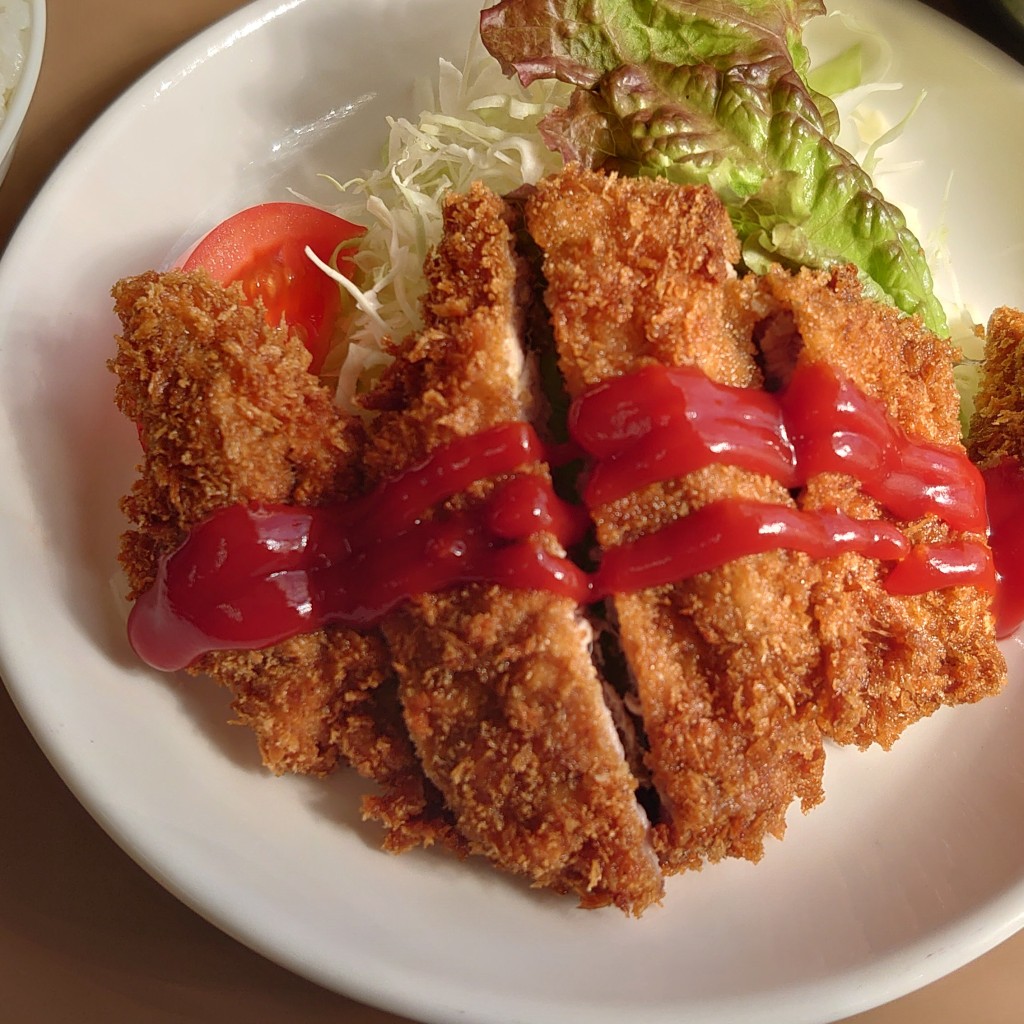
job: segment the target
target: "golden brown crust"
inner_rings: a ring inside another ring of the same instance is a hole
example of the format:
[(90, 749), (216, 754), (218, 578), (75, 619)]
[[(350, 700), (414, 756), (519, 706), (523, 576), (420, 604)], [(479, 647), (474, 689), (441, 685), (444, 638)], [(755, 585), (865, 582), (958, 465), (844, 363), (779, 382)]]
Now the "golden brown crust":
[[(548, 303), (567, 392), (576, 396), (589, 384), (638, 368), (645, 361), (698, 367), (720, 382), (742, 387), (757, 382), (753, 345), (744, 321), (750, 318), (723, 285), (734, 276), (733, 265), (739, 258), (739, 245), (724, 208), (710, 189), (679, 187), (654, 179), (620, 179), (571, 167), (558, 176), (545, 179), (527, 205), (528, 228), (536, 241), (557, 231), (559, 249), (557, 303)], [(730, 344), (721, 345), (723, 328)]]
[[(882, 586), (886, 569), (874, 560), (847, 553), (839, 558), (818, 561), (813, 565), (812, 609), (821, 643), (823, 681), (819, 696), (822, 730), (841, 743), (892, 745), (906, 726), (946, 704), (973, 702), (998, 691), (1005, 681), (1005, 662), (996, 644), (989, 596), (976, 587), (962, 586), (911, 596), (890, 595)], [(827, 272), (802, 271), (794, 276), (776, 269), (754, 282), (765, 318), (785, 318), (786, 331), (768, 334), (776, 340), (789, 333), (790, 371), (799, 361), (824, 362), (882, 403), (903, 429), (917, 438), (962, 449), (951, 345), (928, 331), (918, 320), (863, 298), (853, 267)], [(942, 543), (963, 536), (984, 543), (983, 535), (958, 535), (932, 515), (911, 523), (898, 521), (862, 492), (855, 480), (833, 473), (812, 479), (799, 497), (801, 508), (839, 509), (859, 518), (880, 518), (896, 522), (912, 542)]]
[(985, 355), (968, 438), (968, 447), (972, 458), (980, 465), (988, 467), (1009, 456), (1024, 464), (1024, 379), (1024, 312), (1006, 306), (992, 312), (986, 334)]
[[(682, 583), (613, 598), (619, 637), (636, 682), (650, 749), (649, 766), (667, 815), (657, 828), (658, 853), (668, 871), (727, 856), (760, 857), (766, 835), (782, 836), (787, 808), (795, 798), (807, 809), (821, 799), (823, 748), (808, 706), (817, 651), (808, 614), (804, 557), (787, 551), (745, 558)], [(672, 366), (697, 366), (716, 381), (741, 386), (760, 386), (752, 338), (754, 319), (745, 311), (731, 267), (740, 253), (725, 210), (709, 189), (676, 187), (660, 181), (619, 179), (572, 168), (542, 182), (527, 208), (528, 229), (544, 251), (547, 293), (562, 369), (571, 393), (654, 360)], [(652, 531), (710, 501), (738, 496), (791, 505), (787, 491), (771, 480), (732, 468), (713, 467), (655, 486), (594, 511), (599, 543), (607, 548)]]
[(495, 196), (476, 187), (467, 199), (453, 196), (446, 206), (443, 242), (429, 255), (425, 268), (428, 288), (423, 300), (424, 330), (407, 338), (373, 389), (361, 399), (363, 406), (383, 414), (374, 419), (372, 443), (362, 457), (367, 476), (375, 480), (395, 472), (397, 467), (413, 464), (437, 447), (488, 426), (523, 419), (524, 405), (532, 399), (531, 368), (524, 361), (518, 337), (523, 311), (521, 303), (522, 277), (527, 271), (511, 250), (510, 210)]
[[(589, 633), (574, 602), (543, 591), (515, 591), (496, 586), (470, 585), (414, 599), (386, 620), (384, 628), (400, 678), (406, 722), (429, 778), (441, 789), (472, 849), (506, 869), (525, 874), (536, 885), (576, 893), (583, 906), (615, 905), (637, 914), (662, 895), (661, 875), (646, 837), (647, 823), (634, 797), (636, 782), (628, 769), (588, 650)], [(530, 402), (519, 340), (519, 267), (513, 253), (505, 203), (479, 185), (466, 196), (451, 197), (445, 205), (445, 235), (428, 267), (427, 329), (407, 345), (384, 376), (366, 465), (385, 476), (401, 470), (452, 439), (526, 417)], [(498, 481), (482, 481), (457, 501), (470, 504), (488, 495)], [(545, 466), (533, 462), (523, 469), (546, 475)]]
[(950, 343), (926, 329), (918, 318), (905, 316), (893, 307), (864, 298), (855, 267), (844, 266), (828, 271), (803, 270), (793, 275), (775, 265), (764, 275), (744, 280), (755, 308), (764, 319), (786, 316), (788, 333), (794, 336), (788, 360), (790, 373), (800, 360), (827, 363), (837, 375), (856, 384), (865, 394), (884, 403), (892, 417), (909, 433), (923, 441), (960, 446), (959, 403), (952, 372), (954, 352)]
[(152, 272), (118, 282), (112, 292), (123, 331), (111, 368), (117, 375), (115, 399), (123, 414), (139, 426), (145, 449), (140, 475), (125, 501), (125, 512), (137, 528), (129, 532), (125, 570), (136, 593), (151, 583), (158, 554), (182, 541), (186, 529), (209, 513), (228, 504), (252, 500), (313, 504), (351, 483), (358, 442), (355, 426), (337, 413), (330, 396), (308, 371), (309, 355), (299, 341), (262, 323), (262, 312), (245, 304), (240, 288), (221, 289), (201, 272), (190, 274), (173, 271), (162, 275)]
[[(247, 306), (237, 285), (223, 289), (202, 272), (150, 272), (118, 282), (112, 291), (123, 331), (110, 367), (117, 376), (116, 401), (123, 413), (139, 426), (144, 452), (138, 478), (122, 506), (133, 527), (123, 537), (121, 560), (134, 595), (151, 585), (159, 558), (181, 543), (190, 527), (212, 511), (232, 503), (253, 501), (316, 504), (348, 492), (357, 478), (357, 456), (362, 446), (361, 427), (337, 409), (330, 395), (308, 371), (309, 357), (301, 342), (283, 330), (268, 328), (261, 309)], [(371, 807), (387, 819), (394, 846), (450, 834), (434, 793), (423, 778), (388, 692), (397, 686), (381, 636), (331, 627), (259, 651), (208, 652), (189, 668), (193, 674), (207, 674), (230, 689), (239, 721), (254, 729), (265, 764), (274, 771), (323, 775), (345, 760), (386, 789)]]
[[(655, 784), (662, 804), (653, 830), (636, 802), (637, 779), (624, 752), (591, 651), (591, 625), (569, 597), (476, 584), (412, 598), (372, 631), (327, 627), (262, 650), (210, 652), (189, 667), (229, 687), (238, 721), (253, 728), (268, 768), (322, 775), (347, 762), (380, 788), (363, 802), (364, 815), (383, 823), (390, 852), (439, 841), (461, 855), (473, 852), (590, 907), (612, 904), (637, 915), (663, 894), (662, 875), (733, 855), (758, 860), (768, 836), (783, 836), (787, 809), (798, 800), (805, 811), (822, 799), (823, 734), (844, 743), (891, 745), (906, 726), (942, 705), (973, 701), (998, 690), (1006, 677), (987, 597), (967, 586), (910, 597), (888, 595), (879, 563), (853, 554), (815, 562), (799, 552), (779, 551), (740, 558), (683, 582), (611, 598), (608, 612), (632, 676), (643, 721), (644, 785)], [(150, 273), (118, 282), (113, 292), (123, 331), (114, 360), (117, 404), (139, 427), (145, 451), (138, 480), (121, 504), (132, 525), (122, 539), (121, 558), (134, 597), (152, 585), (158, 562), (208, 513), (235, 502), (319, 504), (361, 491), (419, 462), (441, 445), (500, 424), (534, 418), (541, 405), (519, 338), (529, 289), (512, 241), (517, 227), (510, 206), (479, 185), (445, 203), (445, 236), (428, 261), (423, 330), (395, 348), (393, 362), (363, 402), (375, 415), (370, 428), (343, 414), (308, 370), (308, 354), (289, 332), (269, 328), (236, 287), (221, 288), (202, 273)], [(724, 208), (710, 190), (570, 169), (541, 183), (526, 205), (527, 226), (541, 247), (560, 365), (569, 393), (651, 363), (699, 368), (715, 381), (751, 388), (782, 385), (800, 360), (822, 361), (883, 402), (907, 432), (943, 444), (959, 444), (951, 350), (916, 320), (864, 300), (853, 269), (736, 278), (739, 247)], [(648, 488), (592, 511), (598, 542), (605, 549), (642, 537), (713, 501), (733, 498), (887, 518), (853, 480), (832, 473), (815, 478), (794, 498), (779, 482), (737, 468), (714, 466)], [(999, 309), (989, 325), (989, 356), (974, 422), (971, 453), (981, 463), (1024, 453), (1024, 415), (1014, 398), (1024, 387), (1024, 313)], [(429, 514), (473, 507), (504, 481), (480, 480)], [(943, 542), (956, 536), (938, 519), (898, 524), (913, 541)], [(547, 464), (531, 461), (518, 471), (549, 476)], [(555, 537), (543, 537), (549, 553), (564, 554)]]

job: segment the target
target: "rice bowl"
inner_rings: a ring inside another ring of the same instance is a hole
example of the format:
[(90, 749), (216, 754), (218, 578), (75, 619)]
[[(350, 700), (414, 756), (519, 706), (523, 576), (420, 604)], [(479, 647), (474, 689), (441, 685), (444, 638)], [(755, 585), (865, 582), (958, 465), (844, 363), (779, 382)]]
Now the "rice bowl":
[(0, 183), (6, 175), (24, 119), (36, 86), (43, 54), (45, 34), (45, 0), (0, 0)]

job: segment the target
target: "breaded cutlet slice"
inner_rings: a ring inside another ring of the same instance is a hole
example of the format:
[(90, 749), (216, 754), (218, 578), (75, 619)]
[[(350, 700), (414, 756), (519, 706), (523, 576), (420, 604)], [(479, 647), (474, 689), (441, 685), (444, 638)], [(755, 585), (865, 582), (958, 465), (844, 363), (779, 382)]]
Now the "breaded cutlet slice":
[[(586, 908), (613, 904), (636, 915), (662, 896), (662, 876), (648, 839), (649, 824), (635, 797), (636, 781), (627, 766), (590, 652), (591, 631), (574, 600), (545, 591), (516, 590), (480, 583), (414, 598), (388, 617), (382, 625), (399, 675), (407, 725), (427, 774), (443, 794), (471, 848), (500, 867), (527, 876), (535, 886), (575, 893)], [(402, 348), (368, 401), (379, 412), (370, 425), (372, 445), (363, 462), (380, 477), (394, 476), (451, 440), (531, 417), (536, 396), (521, 342), (520, 272), (504, 202), (478, 184), (466, 195), (451, 195), (444, 208), (444, 237), (427, 264), (426, 329)], [(447, 502), (447, 509), (481, 502), (505, 478), (491, 478)], [(524, 464), (521, 471), (547, 475), (543, 462)], [(554, 537), (546, 534), (548, 551), (565, 554)]]
[[(998, 691), (1005, 681), (1005, 663), (996, 643), (990, 594), (979, 588), (963, 585), (912, 596), (892, 595), (882, 586), (887, 567), (854, 552), (814, 563), (811, 608), (822, 651), (822, 687), (818, 697), (822, 731), (841, 743), (890, 747), (907, 726), (942, 706), (973, 702)], [(883, 402), (890, 416), (912, 437), (962, 450), (952, 345), (894, 309), (863, 297), (854, 267), (841, 267), (830, 272), (804, 270), (794, 275), (777, 268), (750, 283), (765, 316), (761, 344), (780, 385), (800, 363), (823, 363), (871, 397)], [(985, 543), (984, 535), (957, 533), (932, 514), (911, 522), (899, 521), (863, 492), (857, 480), (837, 473), (812, 477), (797, 499), (801, 509), (838, 509), (860, 519), (885, 519), (898, 525), (912, 543), (943, 543), (962, 538)]]
[[(810, 701), (818, 656), (806, 585), (808, 559), (798, 552), (779, 551), (745, 557), (681, 582), (612, 597), (611, 612), (634, 682), (649, 745), (647, 762), (662, 805), (655, 842), (665, 870), (674, 871), (730, 856), (759, 859), (767, 835), (782, 836), (787, 810), (796, 799), (807, 810), (822, 799), (823, 746)], [(672, 367), (698, 367), (714, 381), (741, 387), (761, 387), (752, 341), (752, 321), (736, 290), (732, 266), (739, 258), (739, 246), (723, 206), (709, 189), (673, 186), (661, 180), (620, 178), (571, 168), (541, 182), (527, 205), (527, 228), (544, 253), (546, 292), (562, 372), (571, 397), (597, 383), (657, 363)], [(716, 465), (642, 490), (591, 511), (603, 550), (651, 533), (715, 500), (740, 497), (792, 507), (787, 489), (770, 479), (741, 469)]]
[(967, 448), (972, 458), (978, 465), (987, 468), (1010, 456), (1024, 466), (1024, 312), (1008, 307), (1000, 307), (994, 311), (988, 322), (985, 339), (984, 359), (967, 441)]
[[(159, 559), (182, 543), (191, 527), (216, 509), (242, 501), (316, 505), (349, 492), (356, 484), (356, 459), (364, 442), (359, 425), (336, 409), (330, 394), (308, 370), (309, 356), (299, 340), (284, 330), (267, 327), (262, 310), (246, 304), (240, 286), (221, 287), (202, 272), (146, 273), (119, 281), (112, 291), (122, 330), (110, 368), (117, 375), (116, 404), (138, 427), (144, 451), (138, 477), (121, 506), (132, 526), (122, 537), (120, 557), (134, 599), (154, 582)], [(273, 771), (323, 775), (345, 761), (384, 788), (373, 804), (392, 829), (386, 844), (396, 849), (453, 835), (413, 753), (398, 710), (389, 656), (381, 635), (330, 627), (256, 651), (215, 651), (201, 656), (187, 671), (210, 676), (230, 690), (239, 722), (254, 729), (264, 763)]]

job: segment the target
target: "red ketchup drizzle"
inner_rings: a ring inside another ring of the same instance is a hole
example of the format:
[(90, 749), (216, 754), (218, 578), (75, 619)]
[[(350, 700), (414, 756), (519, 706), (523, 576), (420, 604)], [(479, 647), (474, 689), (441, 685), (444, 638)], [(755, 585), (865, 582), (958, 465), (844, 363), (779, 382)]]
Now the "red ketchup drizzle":
[(614, 378), (594, 386), (572, 404), (569, 420), (570, 435), (587, 453), (599, 460), (589, 475), (582, 497), (590, 508), (619, 499), (651, 483), (676, 478), (714, 463), (726, 463), (771, 476), (793, 487), (796, 482), (796, 458), (786, 435), (778, 402), (762, 390), (728, 386), (714, 382), (696, 368), (672, 368), (654, 364), (627, 376)]
[(564, 546), (577, 542), (587, 527), (577, 511), (556, 497), (547, 478), (526, 473), (502, 483), (487, 499), (468, 508), (425, 518), (431, 507), (485, 477), (512, 472), (538, 459), (542, 446), (527, 424), (511, 424), (454, 442), (432, 454), (425, 462), (354, 501), (312, 509), (278, 505), (235, 505), (217, 511), (195, 527), (183, 544), (160, 562), (157, 580), (137, 601), (127, 623), (132, 646), (144, 661), (163, 670), (180, 669), (211, 649), (260, 648), (331, 622), (357, 628), (371, 626), (407, 598), (463, 583), (490, 582), (563, 594), (581, 603), (590, 593), (586, 575), (572, 562), (549, 551), (539, 532), (553, 534)]
[(913, 520), (933, 512), (953, 529), (983, 533), (987, 526), (984, 483), (980, 471), (957, 449), (912, 439), (888, 414), (883, 404), (867, 396), (847, 380), (840, 380), (825, 364), (802, 365), (779, 398), (786, 429), (793, 446), (802, 481), (823, 473), (838, 472), (858, 478), (864, 491), (900, 519)]
[(591, 507), (620, 498), (652, 483), (671, 479), (713, 463), (728, 464), (769, 475), (790, 489), (802, 486), (813, 476), (832, 471), (857, 478), (864, 490), (900, 519), (913, 520), (931, 512), (957, 530), (985, 532), (984, 482), (975, 466), (957, 449), (914, 440), (891, 419), (882, 403), (863, 394), (850, 382), (840, 380), (826, 365), (814, 363), (800, 366), (786, 389), (777, 396), (755, 389), (713, 383), (697, 369), (653, 366), (596, 385), (575, 402), (570, 414), (570, 432), (580, 446), (599, 461), (589, 477), (584, 498)]
[(899, 595), (912, 595), (964, 583), (976, 586), (994, 594), (997, 590), (997, 579), (991, 551), (983, 542), (966, 539), (942, 544), (915, 544), (907, 557), (897, 563), (886, 577), (885, 586), (888, 592)]
[(818, 559), (853, 551), (882, 560), (903, 559), (911, 547), (902, 533), (894, 525), (879, 521), (861, 521), (837, 512), (808, 512), (789, 507), (736, 499), (710, 503), (662, 528), (635, 541), (606, 551), (596, 577), (596, 592), (602, 596), (664, 585), (720, 566), (742, 556), (784, 548), (803, 550)]
[(1024, 506), (1024, 470), (1015, 458), (1006, 458), (983, 471), (986, 486), (990, 529), (989, 538), (998, 579), (995, 607), (997, 637), (1004, 638), (1014, 632), (1024, 619)]
[[(654, 482), (668, 480), (715, 462), (768, 474), (790, 489), (805, 485), (812, 476), (830, 472), (854, 476), (865, 491), (898, 518), (910, 520), (932, 513), (955, 529), (983, 533), (987, 524), (982, 476), (961, 450), (912, 439), (890, 416), (882, 403), (865, 395), (821, 364), (804, 364), (796, 370), (788, 387), (778, 395), (711, 382), (700, 371), (653, 366), (593, 387), (575, 402), (569, 418), (572, 438), (597, 461), (585, 486), (584, 498), (591, 507), (617, 499)], [(635, 554), (665, 547), (666, 559), (679, 567), (681, 559), (668, 556), (666, 545), (675, 541), (694, 550), (694, 565), (707, 563), (695, 553), (719, 548), (737, 555), (779, 547), (797, 548), (825, 558), (820, 536), (825, 513), (805, 513), (820, 521), (790, 520), (784, 506), (774, 506), (774, 522), (767, 511), (740, 519), (727, 509), (731, 503), (717, 503), (715, 512), (700, 516), (707, 530), (673, 525), (665, 538), (645, 538)], [(909, 543), (897, 554), (872, 556), (901, 563), (898, 570), (885, 583), (892, 593), (911, 594), (966, 583), (992, 589), (991, 555), (983, 543), (957, 542), (953, 544), (916, 546), (908, 564)], [(826, 546), (832, 554), (856, 549), (860, 541), (843, 533), (848, 517), (833, 522), (838, 532)], [(604, 565), (633, 557), (631, 553), (605, 553)], [(740, 531), (727, 544), (719, 539), (728, 528)]]
[[(823, 559), (849, 550), (896, 564), (885, 582), (892, 593), (910, 594), (964, 583), (991, 588), (995, 578), (986, 545), (970, 540), (914, 547), (892, 522), (734, 499), (710, 503), (653, 534), (604, 552), (599, 570), (590, 577), (542, 538), (548, 534), (569, 548), (584, 538), (590, 521), (585, 507), (570, 506), (556, 496), (547, 477), (521, 471), (532, 463), (587, 454), (593, 461), (584, 489), (584, 505), (592, 509), (657, 481), (672, 479), (713, 463), (731, 464), (771, 476), (792, 489), (819, 472), (839, 472), (859, 478), (867, 492), (901, 519), (935, 514), (955, 529), (980, 532), (985, 529), (984, 481), (961, 452), (912, 440), (888, 416), (884, 407), (818, 365), (799, 368), (782, 395), (712, 383), (700, 371), (652, 366), (594, 387), (574, 402), (570, 414), (571, 444), (547, 451), (527, 424), (513, 423), (452, 442), (418, 465), (355, 500), (317, 508), (257, 504), (224, 508), (197, 525), (179, 548), (161, 560), (155, 584), (138, 599), (129, 620), (129, 638), (142, 659), (164, 670), (184, 667), (208, 650), (263, 647), (331, 623), (364, 629), (415, 595), (472, 582), (499, 583), (512, 588), (548, 590), (583, 602), (685, 579), (748, 554), (789, 547)], [(456, 510), (430, 511), (483, 478), (511, 475), (484, 500)], [(1010, 536), (1008, 513), (993, 522), (993, 536)], [(1019, 566), (1024, 544), (1008, 540), (1004, 548)], [(1011, 615), (1024, 615), (1024, 593), (1017, 591)], [(1005, 491), (1024, 493), (1017, 468)]]

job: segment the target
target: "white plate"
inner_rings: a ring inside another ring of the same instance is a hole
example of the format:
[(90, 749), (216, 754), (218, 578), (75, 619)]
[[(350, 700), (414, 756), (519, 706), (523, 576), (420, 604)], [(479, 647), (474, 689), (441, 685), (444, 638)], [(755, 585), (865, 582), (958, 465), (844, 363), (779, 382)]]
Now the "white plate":
[[(425, 851), (395, 859), (376, 851), (377, 834), (357, 820), (357, 784), (345, 773), (323, 782), (272, 778), (260, 769), (250, 735), (228, 727), (226, 697), (209, 683), (157, 676), (135, 663), (107, 589), (122, 523), (115, 503), (130, 481), (136, 456), (134, 430), (114, 411), (107, 369), (115, 324), (107, 295), (114, 279), (159, 263), (191, 233), (251, 199), (282, 197), (285, 184), (327, 200), (318, 170), (347, 176), (375, 160), (385, 113), (407, 112), (413, 75), (433, 73), (438, 53), (460, 58), (476, 20), (469, 0), (259, 0), (179, 50), (118, 101), (68, 156), (24, 221), (0, 269), (0, 641), (4, 679), (40, 744), (81, 801), (136, 860), (199, 912), (258, 951), (327, 986), (424, 1021), (512, 1022), (815, 1022), (836, 1019), (898, 996), (959, 966), (1004, 939), (1024, 923), (1024, 661), (1017, 643), (1007, 645), (1013, 682), (1002, 698), (937, 716), (911, 730), (892, 753), (829, 752), (825, 806), (793, 821), (786, 841), (772, 846), (761, 864), (729, 863), (671, 880), (665, 906), (634, 922), (615, 912), (582, 913), (568, 900), (533, 891), (484, 867)], [(928, 96), (893, 153), (918, 165), (892, 181), (892, 197), (913, 204), (931, 229), (944, 224), (963, 292), (984, 315), (999, 302), (1024, 306), (1024, 209), (1014, 201), (1024, 160), (1024, 72), (995, 51), (923, 7), (890, 0), (850, 0), (845, 6), (878, 27), (899, 50), (891, 75), (907, 84), (899, 104), (927, 86)], [(295, 128), (350, 108), (349, 114), (313, 143)]]

